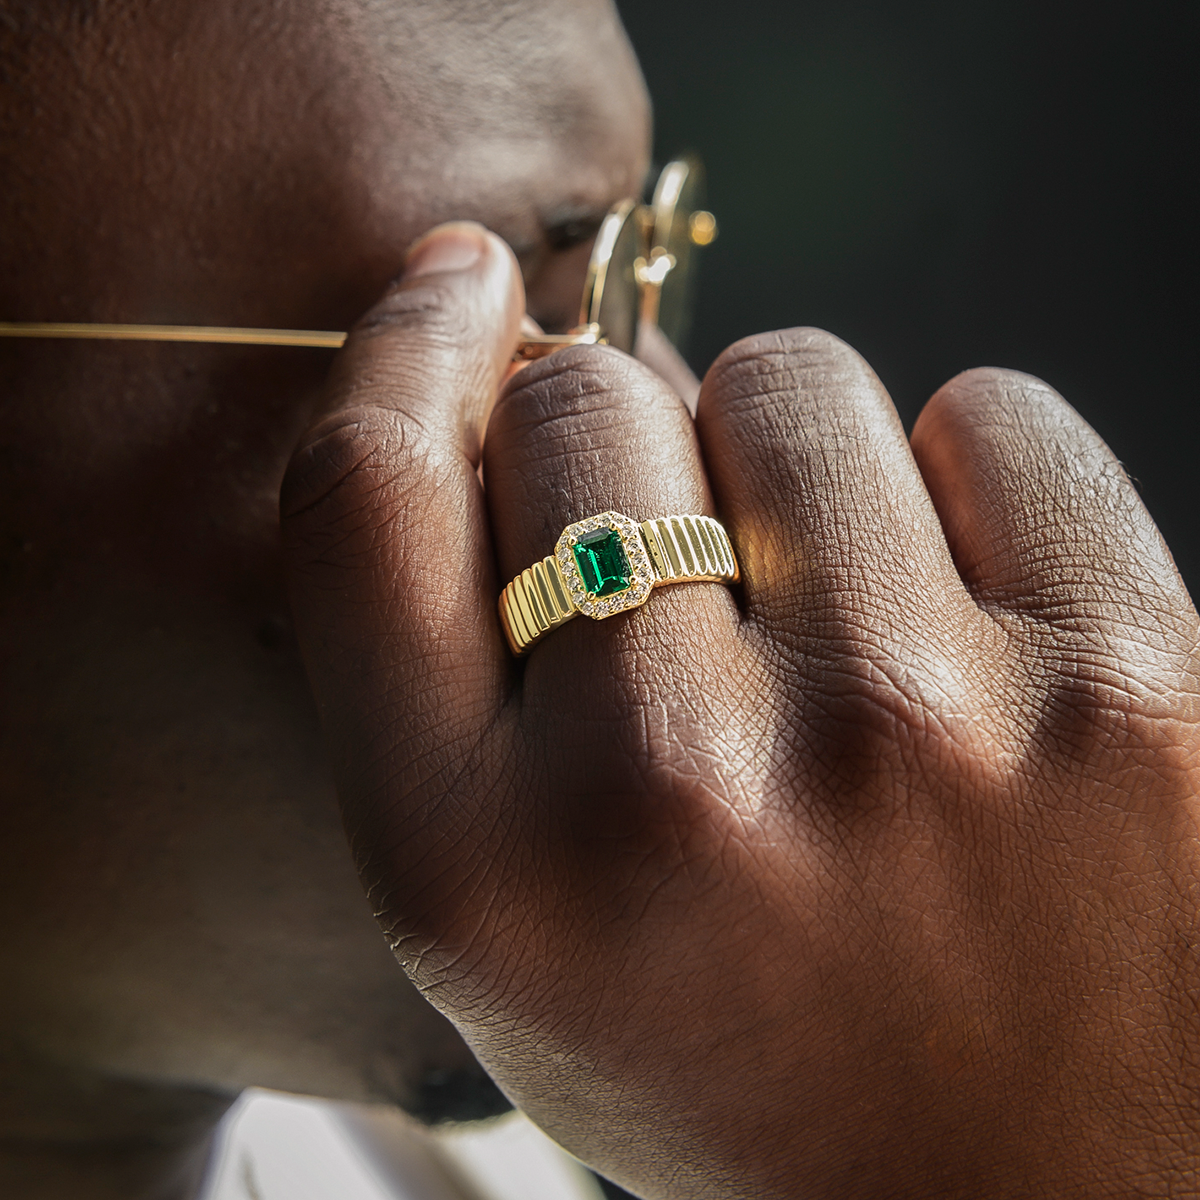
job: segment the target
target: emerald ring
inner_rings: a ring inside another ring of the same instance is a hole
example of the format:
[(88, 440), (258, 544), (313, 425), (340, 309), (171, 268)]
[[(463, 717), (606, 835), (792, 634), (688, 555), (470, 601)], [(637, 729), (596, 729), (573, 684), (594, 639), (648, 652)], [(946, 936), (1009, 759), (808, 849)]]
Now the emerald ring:
[(740, 575), (737, 560), (725, 529), (718, 521), (703, 515), (675, 515), (638, 522), (620, 513), (610, 510), (566, 526), (552, 553), (520, 574), (505, 587), (499, 602), (501, 621), (512, 651), (519, 656), (549, 632), (580, 614), (599, 620), (643, 605), (654, 588), (665, 584), (701, 581), (735, 583)]

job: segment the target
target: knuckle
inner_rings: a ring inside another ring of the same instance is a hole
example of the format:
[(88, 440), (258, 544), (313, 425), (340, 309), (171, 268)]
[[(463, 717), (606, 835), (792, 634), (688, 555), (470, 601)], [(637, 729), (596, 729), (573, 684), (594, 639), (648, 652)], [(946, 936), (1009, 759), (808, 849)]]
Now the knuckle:
[(287, 521), (329, 506), (361, 483), (364, 475), (373, 473), (381, 462), (392, 457), (402, 439), (396, 420), (386, 420), (386, 414), (377, 409), (364, 407), (343, 411), (318, 423), (293, 455), (286, 471), (281, 492), (281, 516)]
[(1133, 678), (1122, 679), (1102, 655), (1094, 655), (1094, 661), (1082, 666), (1075, 679), (1065, 679), (1048, 691), (1033, 736), (1051, 761), (1070, 764), (1102, 764), (1102, 770), (1128, 802), (1136, 803), (1141, 784), (1151, 775), (1159, 785), (1177, 783), (1181, 794), (1193, 795), (1189, 766), (1195, 755), (1198, 702), (1188, 683), (1175, 689)]
[(570, 347), (519, 372), (501, 397), (493, 421), (503, 426), (516, 427), (538, 423), (581, 410), (591, 410), (606, 403), (612, 389), (611, 375), (614, 365), (605, 360), (610, 357), (599, 347)]
[(817, 424), (816, 432), (844, 424), (847, 414), (858, 411), (873, 424), (882, 416), (889, 422), (895, 419), (889, 399), (870, 366), (852, 347), (833, 335), (819, 329), (799, 328), (752, 336), (735, 343), (717, 359), (704, 382), (704, 402), (744, 419), (758, 413), (773, 425), (801, 412)]
[(1038, 377), (1017, 370), (993, 367), (969, 368), (954, 377), (941, 389), (946, 392), (968, 396), (984, 396), (1029, 393), (1056, 394), (1050, 386)]
[(873, 775), (891, 770), (899, 759), (918, 753), (925, 758), (947, 747), (977, 745), (990, 681), (985, 672), (964, 671), (946, 651), (912, 645), (881, 645), (879, 635), (846, 627), (835, 652), (817, 656), (802, 672), (807, 678), (806, 722), (810, 731), (824, 743), (814, 759), (824, 765), (839, 763), (833, 778), (852, 779), (855, 788), (863, 782), (857, 772)]
[(351, 563), (363, 555), (373, 556), (384, 532), (392, 528), (418, 478), (429, 481), (432, 471), (433, 447), (394, 412), (371, 406), (342, 411), (317, 425), (291, 460), (282, 485), (280, 507), (285, 545), (295, 563)]
[(577, 412), (581, 413), (634, 404), (653, 376), (637, 362), (620, 352), (606, 346), (579, 346), (566, 348), (517, 372), (502, 396), (497, 410), (503, 420), (518, 423), (541, 421)]
[(821, 379), (873, 375), (860, 355), (846, 343), (834, 335), (820, 329), (802, 327), (751, 336), (736, 342), (720, 355), (709, 371), (709, 380), (728, 390), (778, 390), (810, 387)]
[(1060, 426), (1070, 414), (1074, 424), (1080, 422), (1073, 410), (1054, 389), (1037, 377), (1014, 370), (985, 367), (964, 371), (943, 385), (930, 400), (923, 415), (926, 421), (935, 416), (942, 420), (984, 422), (989, 425), (1022, 426), (1030, 423), (1043, 424), (1050, 422)]

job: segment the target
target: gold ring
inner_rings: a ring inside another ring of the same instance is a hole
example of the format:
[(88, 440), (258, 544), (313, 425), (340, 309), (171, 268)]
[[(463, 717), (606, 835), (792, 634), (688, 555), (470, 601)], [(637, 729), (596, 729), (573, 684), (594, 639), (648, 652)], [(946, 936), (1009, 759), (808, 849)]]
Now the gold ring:
[(545, 635), (580, 613), (599, 620), (646, 604), (653, 588), (667, 584), (700, 581), (734, 583), (740, 578), (737, 560), (724, 527), (712, 518), (699, 515), (676, 515), (639, 522), (612, 510), (566, 526), (552, 554), (522, 572), (506, 586), (499, 600), (501, 623), (514, 654), (521, 655)]

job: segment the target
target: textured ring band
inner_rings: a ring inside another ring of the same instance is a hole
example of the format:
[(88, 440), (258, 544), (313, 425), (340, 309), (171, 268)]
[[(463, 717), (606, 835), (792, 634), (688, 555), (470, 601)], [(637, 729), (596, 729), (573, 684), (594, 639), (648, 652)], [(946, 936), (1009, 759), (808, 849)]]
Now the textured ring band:
[(695, 581), (736, 582), (740, 572), (725, 528), (713, 518), (699, 515), (676, 515), (639, 522), (611, 510), (568, 526), (557, 541), (555, 552), (519, 574), (502, 592), (499, 603), (501, 622), (514, 654), (522, 654), (547, 633), (581, 613), (598, 620), (645, 604), (654, 586)]

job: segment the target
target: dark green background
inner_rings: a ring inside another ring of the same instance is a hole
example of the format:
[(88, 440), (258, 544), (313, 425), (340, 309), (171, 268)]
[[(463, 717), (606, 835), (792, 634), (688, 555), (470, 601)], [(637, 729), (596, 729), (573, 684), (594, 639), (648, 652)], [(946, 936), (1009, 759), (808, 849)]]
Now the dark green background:
[(1197, 391), (1193, 237), (1197, 204), (1189, 166), (1194, 158), (1199, 4), (930, 2), (807, 3), (626, 0), (619, 5), (655, 100), (659, 160), (686, 149), (698, 150), (708, 165), (710, 204), (721, 221), (721, 237), (705, 255), (689, 356), (700, 371), (729, 342), (746, 333), (800, 324), (820, 325), (847, 339), (873, 363), (909, 425), (929, 394), (960, 369), (982, 364), (1021, 368), (1049, 380), (1099, 429), (1134, 475), (1196, 596), (1200, 587), (1200, 531), (1194, 518)]

